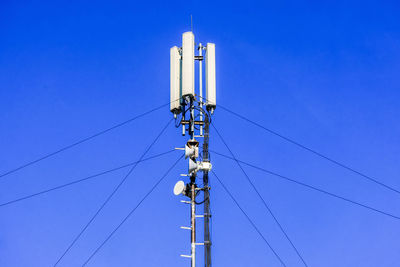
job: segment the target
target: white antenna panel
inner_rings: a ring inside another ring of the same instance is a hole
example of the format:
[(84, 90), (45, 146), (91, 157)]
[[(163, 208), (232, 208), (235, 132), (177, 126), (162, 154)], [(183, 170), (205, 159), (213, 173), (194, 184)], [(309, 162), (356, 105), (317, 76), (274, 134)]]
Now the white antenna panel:
[(216, 77), (215, 56), (215, 44), (213, 43), (207, 43), (206, 56), (206, 97), (207, 103), (206, 101), (207, 108), (215, 109), (216, 105)]
[(175, 46), (170, 49), (170, 104), (170, 108), (171, 112), (175, 113), (175, 114), (180, 112), (180, 92), (181, 76), (180, 67), (181, 61), (178, 47), (176, 46)]
[(182, 96), (189, 96), (187, 95), (194, 96), (194, 36), (192, 32), (184, 32), (182, 38)]

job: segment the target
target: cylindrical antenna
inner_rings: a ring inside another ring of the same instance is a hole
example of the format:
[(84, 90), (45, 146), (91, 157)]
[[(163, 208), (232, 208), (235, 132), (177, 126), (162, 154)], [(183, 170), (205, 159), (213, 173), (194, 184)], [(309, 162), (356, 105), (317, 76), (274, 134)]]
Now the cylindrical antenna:
[(175, 46), (170, 49), (170, 111), (174, 113), (174, 115), (178, 114), (181, 110), (180, 103), (180, 90), (181, 70), (180, 72), (181, 57), (179, 53), (179, 50), (177, 46)]
[(207, 43), (206, 56), (206, 101), (207, 109), (211, 110), (211, 112), (215, 109), (216, 105), (216, 76), (215, 55), (215, 44), (211, 43)]
[(188, 96), (193, 97), (194, 95), (194, 36), (192, 32), (185, 32), (182, 37), (182, 97)]

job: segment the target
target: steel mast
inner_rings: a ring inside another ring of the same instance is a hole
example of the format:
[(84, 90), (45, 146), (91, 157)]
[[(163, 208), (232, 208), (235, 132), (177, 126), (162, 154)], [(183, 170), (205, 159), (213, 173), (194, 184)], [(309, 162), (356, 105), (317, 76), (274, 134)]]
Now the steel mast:
[[(186, 143), (184, 148), (177, 148), (185, 151), (185, 158), (188, 158), (188, 173), (180, 175), (190, 178), (188, 182), (178, 181), (174, 188), (174, 194), (186, 196), (190, 200), (181, 200), (181, 202), (190, 205), (190, 227), (181, 226), (181, 229), (190, 230), (191, 248), (191, 255), (180, 255), (191, 259), (191, 267), (196, 267), (196, 246), (204, 246), (204, 263), (205, 267), (211, 267), (211, 248), (210, 225), (211, 212), (210, 211), (210, 190), (208, 174), (212, 166), (210, 161), (208, 148), (209, 144), (209, 131), (210, 117), (216, 106), (215, 60), (215, 45), (208, 42), (206, 47), (200, 43), (197, 48), (198, 52), (196, 57), (195, 50), (194, 36), (192, 32), (185, 32), (182, 36), (182, 48), (175, 46), (170, 49), (171, 65), (171, 78), (170, 82), (171, 102), (170, 109), (176, 119), (176, 126), (182, 125), (182, 135), (185, 136), (187, 132), (190, 138)], [(196, 218), (203, 217), (204, 227), (204, 240), (201, 244), (196, 241)], [(206, 50), (205, 61), (206, 77), (206, 97), (203, 99), (203, 50)], [(195, 94), (195, 61), (199, 61), (199, 82), (198, 95)], [(198, 171), (203, 172), (203, 186), (199, 188), (196, 182)], [(196, 205), (203, 205), (204, 215), (196, 215)], [(203, 138), (201, 160), (199, 160), (199, 142), (195, 138)], [(203, 193), (203, 200), (198, 203), (195, 199)]]
[[(210, 200), (208, 174), (208, 170), (203, 170), (203, 179), (204, 201), (204, 247), (205, 245), (204, 254), (204, 262), (206, 267), (211, 267), (211, 248), (210, 225), (211, 214), (210, 207)], [(209, 137), (209, 121), (205, 120), (204, 130), (203, 149), (203, 162), (210, 162), (208, 153)]]

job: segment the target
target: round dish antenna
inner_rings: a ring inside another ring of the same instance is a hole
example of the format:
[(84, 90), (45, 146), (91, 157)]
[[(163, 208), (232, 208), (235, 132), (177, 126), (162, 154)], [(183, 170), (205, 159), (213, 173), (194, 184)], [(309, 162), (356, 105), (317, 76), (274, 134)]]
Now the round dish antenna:
[(183, 181), (179, 181), (175, 184), (174, 189), (173, 191), (176, 196), (180, 195), (181, 193), (182, 195), (185, 189), (185, 183)]

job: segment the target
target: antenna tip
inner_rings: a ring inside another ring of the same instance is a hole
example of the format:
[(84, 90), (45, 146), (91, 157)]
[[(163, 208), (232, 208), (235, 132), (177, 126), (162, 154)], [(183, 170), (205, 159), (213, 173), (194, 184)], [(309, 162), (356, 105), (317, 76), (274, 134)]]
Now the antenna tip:
[(192, 14), (190, 15), (191, 21), (191, 30), (193, 33), (193, 19)]

